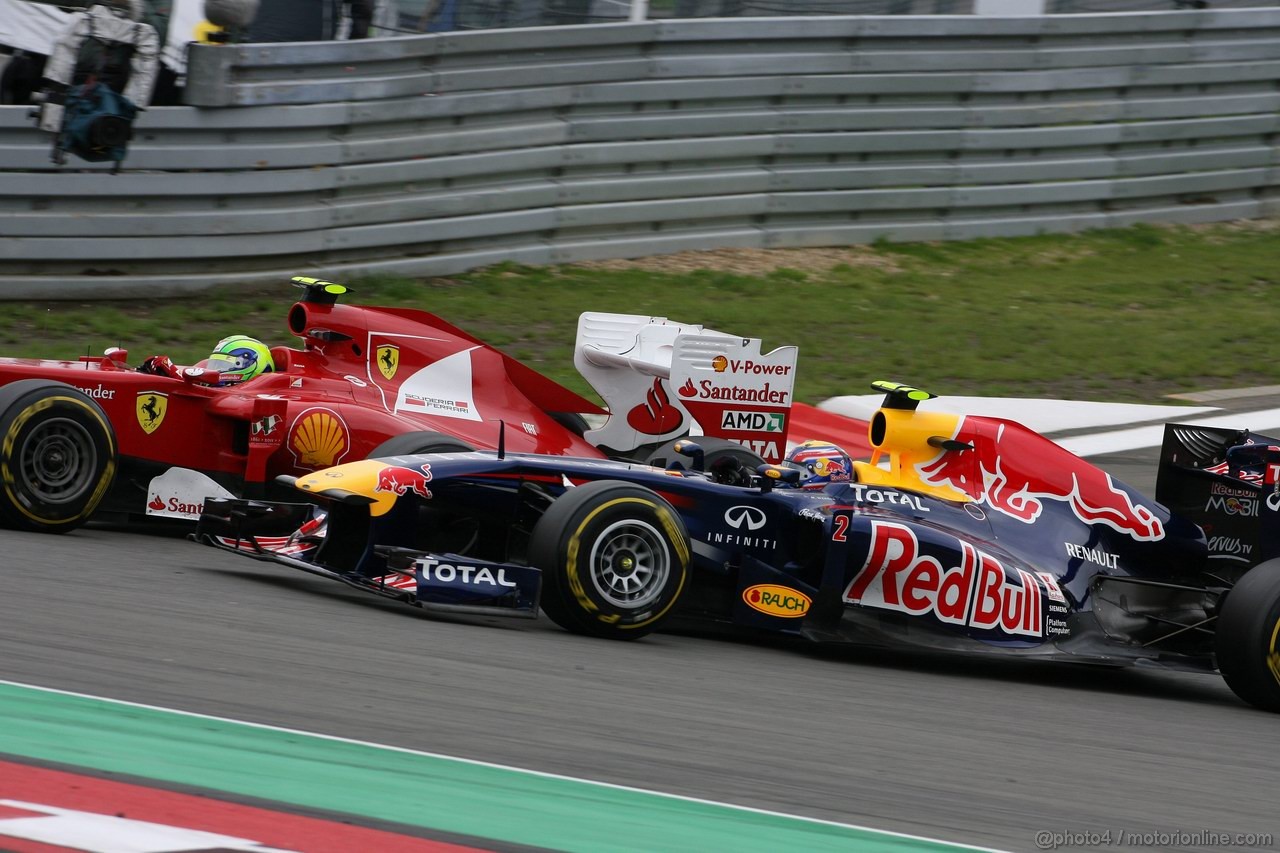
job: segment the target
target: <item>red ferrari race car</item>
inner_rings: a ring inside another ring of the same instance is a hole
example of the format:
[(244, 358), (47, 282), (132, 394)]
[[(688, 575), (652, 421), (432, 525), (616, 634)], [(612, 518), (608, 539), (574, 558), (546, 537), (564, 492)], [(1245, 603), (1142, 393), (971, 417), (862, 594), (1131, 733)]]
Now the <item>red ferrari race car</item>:
[(269, 370), (245, 379), (235, 373), (237, 355), (181, 369), (164, 357), (148, 357), (139, 368), (130, 367), (122, 348), (72, 362), (0, 357), (0, 522), (16, 528), (53, 532), (72, 530), (96, 512), (118, 519), (141, 515), (196, 520), (208, 497), (270, 497), (276, 476), (304, 474), (363, 458), (478, 449), (664, 462), (673, 441), (692, 432), (723, 456), (750, 463), (782, 459), (797, 351), (787, 346), (762, 355), (760, 341), (646, 315), (584, 313), (579, 322), (575, 364), (609, 406), (604, 409), (427, 311), (338, 304), (347, 287), (318, 279), (295, 277), (304, 295), (287, 313), (288, 330), (303, 342), (301, 349), (258, 345)]

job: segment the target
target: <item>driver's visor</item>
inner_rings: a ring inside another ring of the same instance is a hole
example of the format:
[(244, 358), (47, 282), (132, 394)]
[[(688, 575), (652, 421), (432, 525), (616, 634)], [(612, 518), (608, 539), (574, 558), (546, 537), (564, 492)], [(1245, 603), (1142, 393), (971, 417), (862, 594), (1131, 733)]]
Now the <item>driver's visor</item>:
[(221, 373), (243, 371), (251, 366), (253, 360), (243, 357), (229, 354), (215, 353), (209, 357), (206, 368), (215, 370)]

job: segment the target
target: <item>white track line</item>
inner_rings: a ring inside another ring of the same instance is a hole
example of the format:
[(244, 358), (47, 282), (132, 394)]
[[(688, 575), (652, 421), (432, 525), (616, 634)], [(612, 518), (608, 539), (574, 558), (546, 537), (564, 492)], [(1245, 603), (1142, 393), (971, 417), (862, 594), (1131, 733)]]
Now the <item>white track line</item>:
[(647, 795), (673, 800), (718, 807), (738, 811), (842, 828), (980, 853), (1011, 853), (997, 848), (983, 847), (843, 822), (815, 818), (604, 782), (430, 752), (275, 726), (121, 700), (0, 679), (0, 685), (96, 701), (116, 705), (201, 719), (329, 741), (501, 770), (519, 774)]
[[(1159, 424), (1058, 439), (1054, 441), (1079, 456), (1086, 457), (1161, 446), (1164, 433), (1164, 424)], [(1181, 422), (1203, 426), (1250, 430), (1265, 433), (1271, 430), (1280, 430), (1280, 407), (1258, 411), (1234, 413), (1205, 419), (1191, 418)]]

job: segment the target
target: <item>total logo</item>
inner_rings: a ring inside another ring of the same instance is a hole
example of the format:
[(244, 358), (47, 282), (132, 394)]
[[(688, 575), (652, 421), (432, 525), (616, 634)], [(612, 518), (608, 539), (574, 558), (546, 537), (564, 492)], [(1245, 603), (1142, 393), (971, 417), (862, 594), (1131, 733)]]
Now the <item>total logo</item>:
[[(846, 602), (922, 616), (929, 615), (944, 623), (1017, 636), (1039, 638), (1045, 635), (1042, 583), (1053, 601), (1065, 600), (1055, 578), (1042, 572), (1038, 577), (1020, 569), (1010, 573), (998, 559), (959, 539), (961, 565), (945, 567), (936, 558), (922, 554), (912, 529), (892, 523), (872, 522), (872, 534), (866, 562), (842, 595)], [(1065, 633), (1065, 622), (1049, 623), (1049, 634)]]
[(481, 566), (443, 563), (432, 557), (418, 558), (415, 564), (420, 572), (422, 582), (460, 583), (472, 586), (482, 586), (514, 588), (518, 586), (516, 582), (507, 580), (504, 568), (496, 568), (496, 574), (489, 566)]
[(753, 609), (768, 615), (786, 618), (797, 618), (805, 615), (812, 603), (810, 597), (792, 588), (771, 584), (758, 584), (745, 589), (742, 596), (744, 602)]

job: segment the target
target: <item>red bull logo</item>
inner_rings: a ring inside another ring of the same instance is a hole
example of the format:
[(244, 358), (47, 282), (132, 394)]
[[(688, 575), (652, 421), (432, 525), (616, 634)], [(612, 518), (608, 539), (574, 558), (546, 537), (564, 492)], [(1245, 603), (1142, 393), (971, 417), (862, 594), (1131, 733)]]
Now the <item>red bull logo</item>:
[(418, 469), (396, 466), (386, 466), (379, 471), (374, 492), (390, 492), (400, 497), (411, 491), (424, 499), (432, 499), (432, 494), (427, 485), (431, 480), (432, 476), (429, 463), (423, 463)]
[(1155, 541), (1164, 538), (1163, 524), (1150, 508), (1134, 502), (1129, 493), (1115, 484), (1111, 476), (1019, 424), (978, 417), (963, 418), (953, 439), (972, 445), (972, 450), (944, 451), (916, 469), (925, 484), (949, 486), (994, 509), (1026, 523), (1032, 523), (1042, 514), (1046, 500), (1065, 502), (1082, 522), (1089, 524), (1100, 523), (1140, 541)]
[[(961, 558), (959, 566), (945, 566), (936, 558), (922, 554), (912, 529), (892, 523), (873, 522), (870, 546), (864, 566), (843, 593), (846, 602), (920, 616), (929, 615), (944, 623), (1018, 636), (1037, 638), (1044, 637), (1043, 590), (1033, 574), (1020, 569), (1009, 571), (998, 559), (959, 539)], [(1061, 597), (1055, 582), (1051, 591)]]

